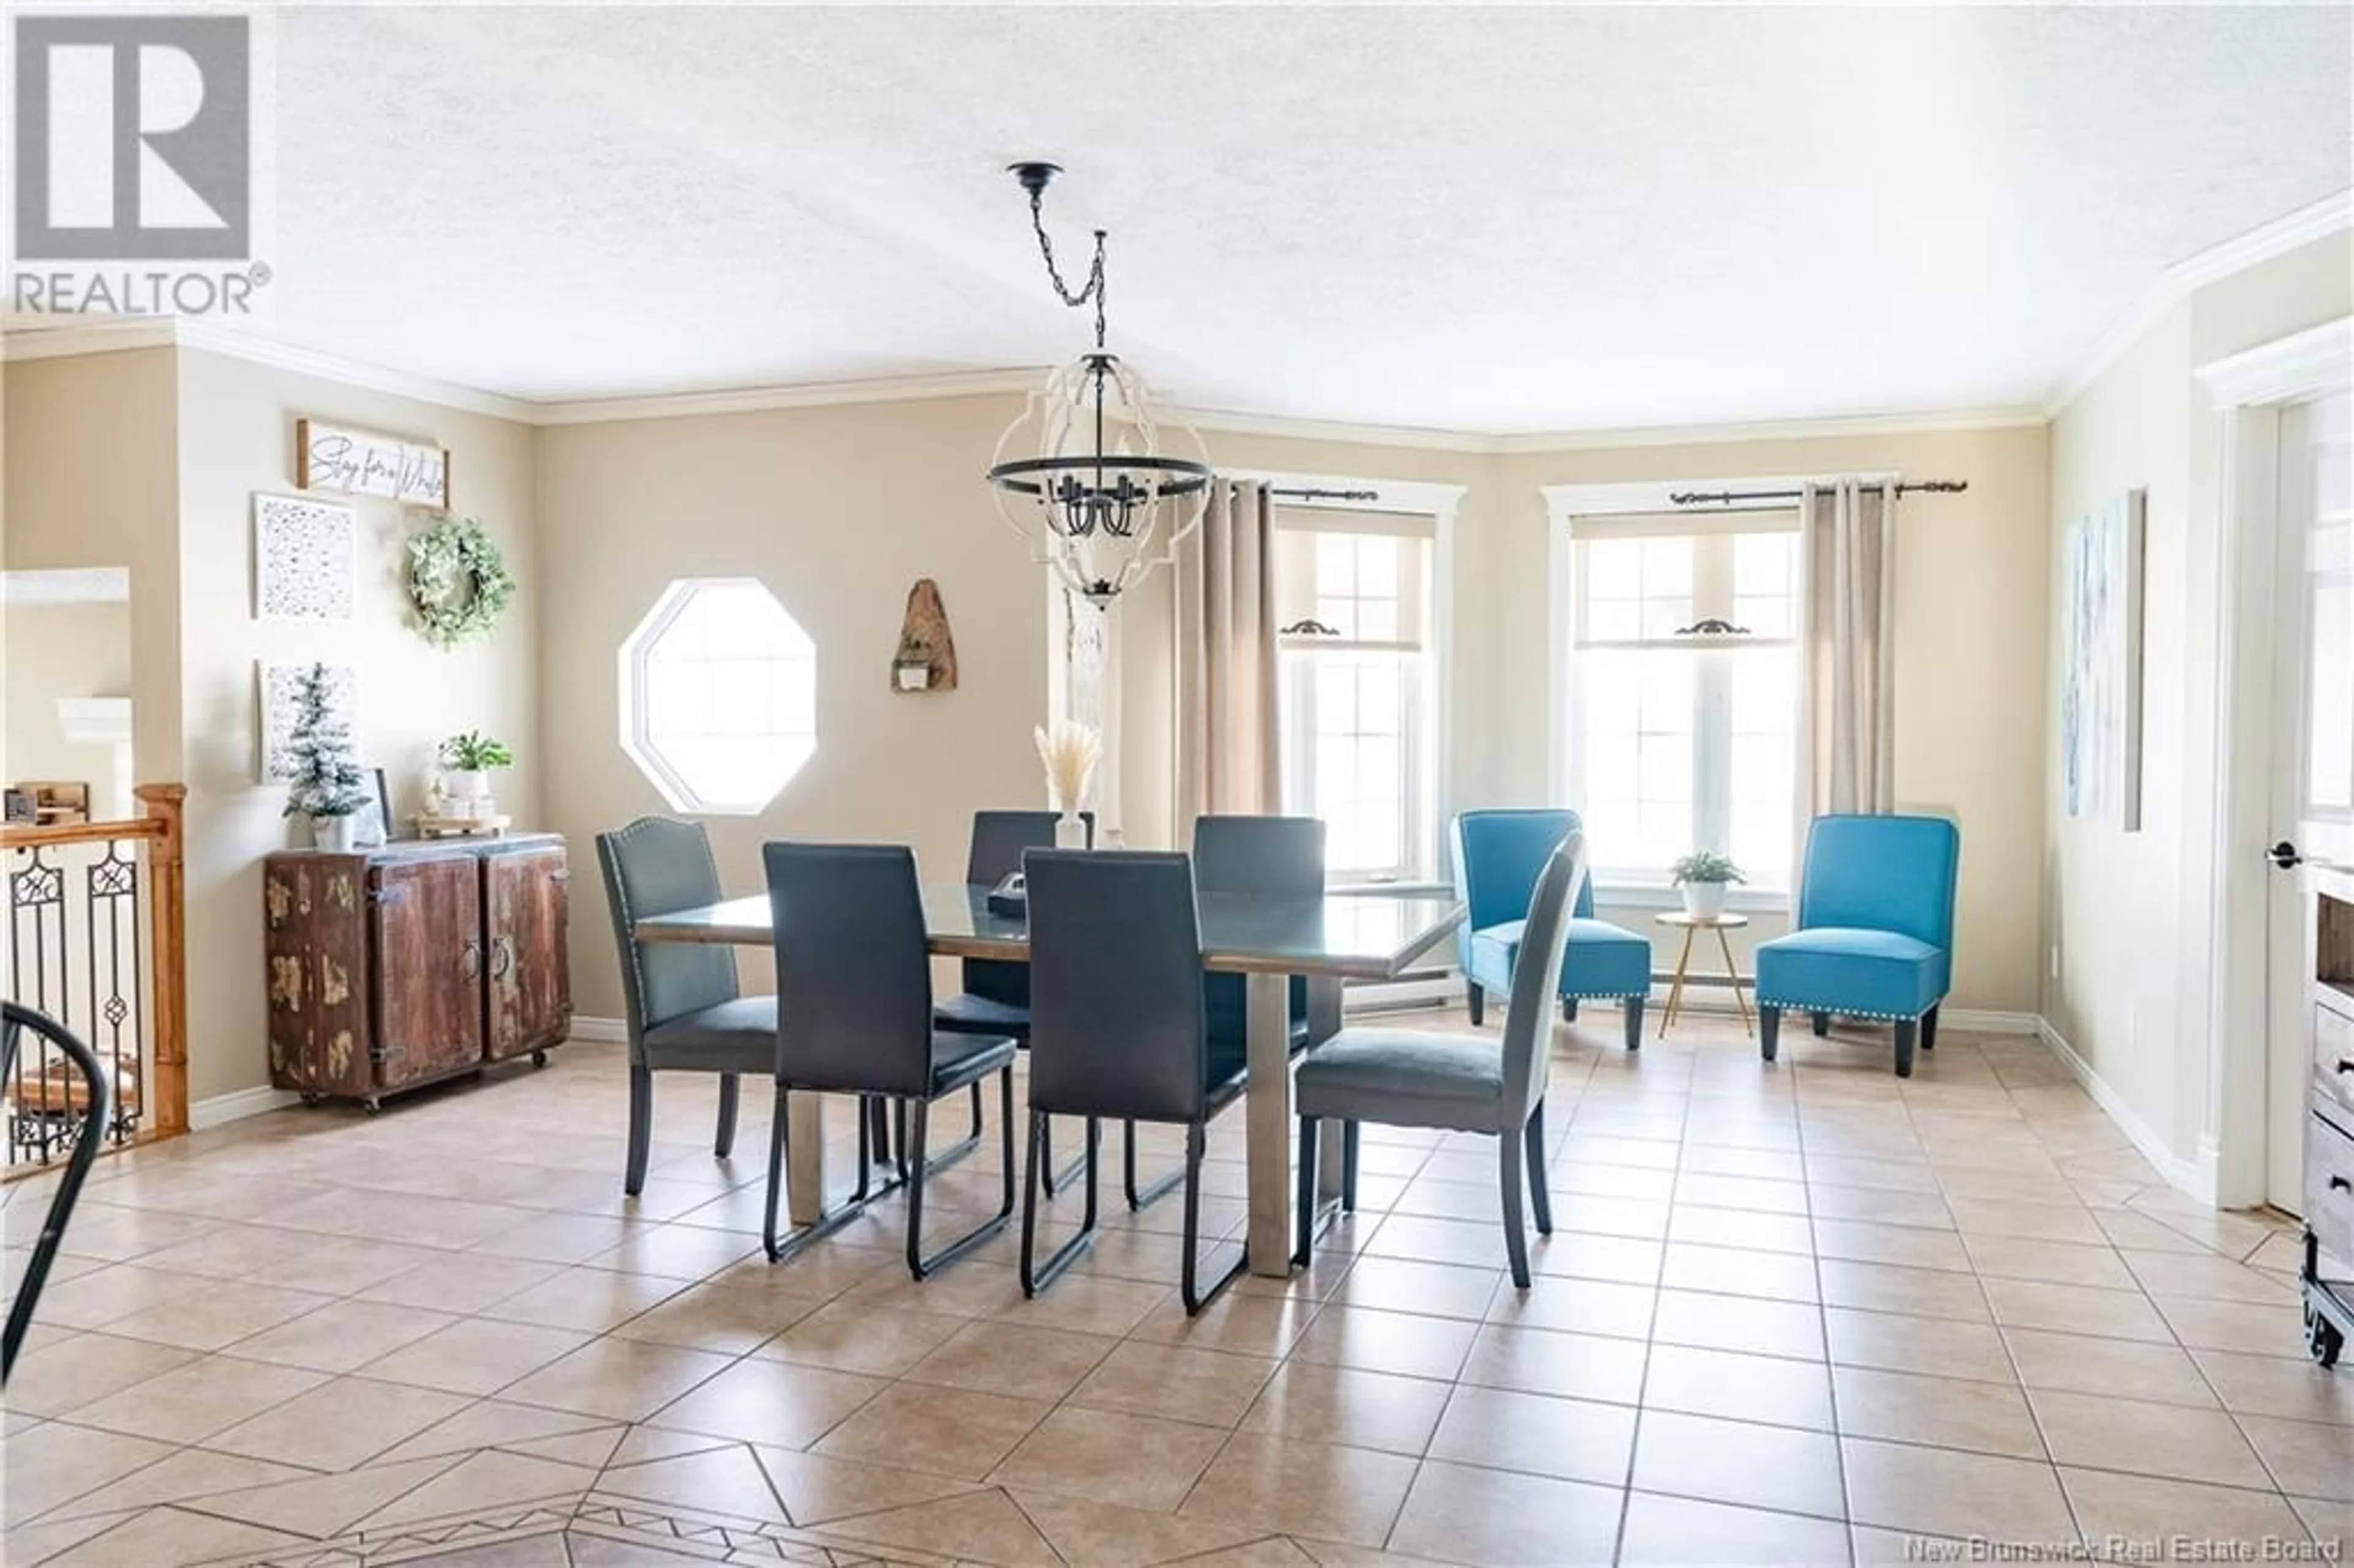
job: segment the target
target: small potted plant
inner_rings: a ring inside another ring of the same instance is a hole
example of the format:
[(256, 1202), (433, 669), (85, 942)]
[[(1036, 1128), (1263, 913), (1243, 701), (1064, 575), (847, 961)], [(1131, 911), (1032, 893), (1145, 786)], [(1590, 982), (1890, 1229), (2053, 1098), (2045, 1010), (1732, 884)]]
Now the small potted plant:
[(440, 758), (444, 768), (443, 793), (451, 800), (475, 801), (490, 797), (489, 770), (514, 765), (514, 755), (505, 745), (475, 730), (451, 736), (440, 744)]
[(1693, 851), (1677, 861), (1672, 869), (1672, 881), (1681, 891), (1687, 915), (1695, 919), (1712, 920), (1723, 915), (1727, 885), (1745, 882), (1745, 875), (1726, 854), (1707, 851)]
[(926, 645), (912, 634), (903, 635), (894, 663), (896, 685), (900, 691), (920, 691), (929, 689), (932, 678), (932, 656)]

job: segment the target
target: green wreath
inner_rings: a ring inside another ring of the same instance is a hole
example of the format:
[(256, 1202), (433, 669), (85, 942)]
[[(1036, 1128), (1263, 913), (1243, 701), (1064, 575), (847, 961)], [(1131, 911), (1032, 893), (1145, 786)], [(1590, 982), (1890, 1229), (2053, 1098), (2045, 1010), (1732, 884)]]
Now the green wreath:
[(500, 548), (476, 520), (445, 518), (408, 540), (408, 589), (413, 611), (426, 636), (443, 649), (487, 633), (503, 613), (515, 591), (516, 582), (505, 568)]

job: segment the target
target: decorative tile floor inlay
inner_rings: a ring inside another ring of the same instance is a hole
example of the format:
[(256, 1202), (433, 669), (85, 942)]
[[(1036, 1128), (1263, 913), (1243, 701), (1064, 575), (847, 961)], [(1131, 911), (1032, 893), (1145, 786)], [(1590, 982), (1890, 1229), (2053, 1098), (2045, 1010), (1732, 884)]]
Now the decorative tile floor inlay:
[[(1607, 1008), (1555, 1032), (1546, 1109), (1554, 1234), (1532, 1243), (1533, 1289), (1506, 1278), (1489, 1141), (1366, 1128), (1359, 1202), (1289, 1281), (1247, 1278), (1195, 1320), (1177, 1304), (1178, 1202), (1128, 1213), (1112, 1179), (1095, 1249), (1036, 1302), (1020, 1297), (1011, 1231), (920, 1286), (907, 1278), (896, 1197), (782, 1266), (758, 1255), (766, 1096), (749, 1093), (734, 1157), (713, 1158), (708, 1079), (658, 1078), (654, 1154), (642, 1195), (620, 1192), (626, 1076), (618, 1047), (567, 1045), (546, 1073), (502, 1071), (359, 1114), (290, 1108), (108, 1160), (87, 1189), (10, 1393), (0, 1457), (0, 1559), (15, 1568), (346, 1568), (402, 1562), (462, 1568), (621, 1568), (694, 1563), (1112, 1568), (1162, 1563), (1365, 1568), (1383, 1562), (1862, 1563), (1967, 1558), (1997, 1543), (2148, 1560), (2179, 1537), (2220, 1561), (2335, 1557), (2354, 1528), (2354, 1372), (2323, 1372), (2303, 1357), (2293, 1228), (2277, 1215), (2211, 1213), (2170, 1189), (2035, 1040), (1949, 1031), (1908, 1082), (1893, 1077), (1884, 1033), (1797, 1034), (1770, 1065), (1731, 1022), (1701, 1015), (1628, 1056)], [(941, 1235), (994, 1209), (995, 1153), (987, 1142), (933, 1181), (927, 1228)], [(1228, 1245), (1246, 1229), (1240, 1116), (1213, 1128), (1204, 1224)], [(37, 1179), (0, 1190), (13, 1281), (48, 1198)], [(1069, 1193), (1044, 1207), (1048, 1242), (1076, 1222)], [(1146, 1165), (1173, 1166), (1177, 1140), (1148, 1129)], [(854, 1126), (839, 1106), (828, 1121), (847, 1166)], [(1403, 1021), (1473, 1033), (1458, 1012)]]

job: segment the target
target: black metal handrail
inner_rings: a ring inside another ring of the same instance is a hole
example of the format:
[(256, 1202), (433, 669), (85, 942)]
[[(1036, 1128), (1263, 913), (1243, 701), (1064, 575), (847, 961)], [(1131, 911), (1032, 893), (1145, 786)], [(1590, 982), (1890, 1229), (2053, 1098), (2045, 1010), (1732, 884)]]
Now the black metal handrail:
[(111, 1112), (111, 1086), (94, 1051), (48, 1016), (13, 1001), (0, 1001), (0, 1081), (13, 1076), (24, 1031), (30, 1030), (61, 1051), (82, 1074), (88, 1085), (85, 1113), (65, 1171), (51, 1199), (40, 1235), (32, 1249), (0, 1339), (0, 1384), (5, 1384), (25, 1339), (65, 1229), (105, 1134)]

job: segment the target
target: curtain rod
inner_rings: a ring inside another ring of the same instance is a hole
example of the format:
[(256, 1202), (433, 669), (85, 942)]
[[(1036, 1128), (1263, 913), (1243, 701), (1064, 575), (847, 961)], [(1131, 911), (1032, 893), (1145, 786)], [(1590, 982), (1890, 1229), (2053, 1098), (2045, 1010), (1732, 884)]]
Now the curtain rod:
[[(1698, 492), (1671, 493), (1668, 499), (1678, 506), (1708, 503), (1730, 504), (1738, 502), (1763, 501), (1796, 501), (1803, 499), (1804, 492), (1797, 490), (1702, 493)], [(1967, 481), (1940, 480), (1923, 482), (1901, 482), (1893, 487), (1898, 495), (1914, 493), (1956, 493), (1967, 491)]]
[(1270, 488), (1266, 493), (1272, 497), (1306, 500), (1327, 500), (1373, 503), (1380, 499), (1378, 491), (1366, 490), (1338, 490), (1316, 488)]

